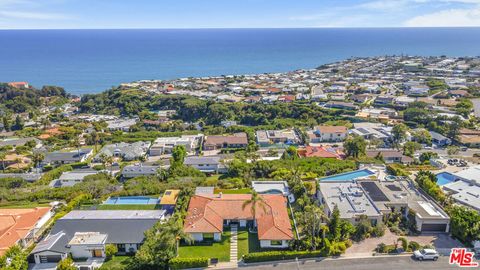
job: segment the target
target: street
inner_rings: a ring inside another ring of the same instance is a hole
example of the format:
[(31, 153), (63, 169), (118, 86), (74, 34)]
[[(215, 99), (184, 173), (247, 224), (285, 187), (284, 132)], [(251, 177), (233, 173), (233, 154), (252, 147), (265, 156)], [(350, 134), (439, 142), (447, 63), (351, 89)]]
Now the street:
[(298, 269), (302, 270), (325, 269), (360, 270), (382, 270), (386, 269), (391, 270), (426, 269), (459, 269), (460, 267), (453, 265), (449, 265), (448, 261), (448, 257), (441, 257), (436, 261), (417, 261), (408, 256), (389, 256), (387, 257), (355, 258), (327, 259), (317, 261), (313, 260), (294, 262), (267, 264), (257, 264), (250, 266), (240, 266), (236, 269), (271, 269), (273, 268), (279, 270), (294, 270)]

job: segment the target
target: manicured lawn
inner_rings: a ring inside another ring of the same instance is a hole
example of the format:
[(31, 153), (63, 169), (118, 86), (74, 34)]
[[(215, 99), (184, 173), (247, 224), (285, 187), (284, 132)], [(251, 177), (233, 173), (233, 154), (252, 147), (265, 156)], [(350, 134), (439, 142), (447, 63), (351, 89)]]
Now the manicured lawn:
[(243, 255), (254, 252), (259, 252), (263, 250), (260, 247), (260, 243), (258, 239), (258, 235), (255, 233), (249, 233), (248, 230), (244, 229), (245, 230), (239, 230), (238, 235), (238, 258), (241, 259)]
[(217, 194), (221, 192), (224, 194), (249, 194), (253, 191), (249, 188), (245, 188), (243, 189), (215, 189), (215, 194)]
[(190, 246), (185, 244), (179, 247), (179, 257), (186, 258), (195, 258), (199, 257), (216, 258), (220, 261), (227, 262), (230, 260), (230, 235), (231, 235), (230, 231), (225, 231), (222, 235), (222, 239), (220, 242), (204, 243), (199, 243)]
[(49, 207), (49, 203), (48, 202), (44, 203), (34, 202), (30, 202), (24, 201), (26, 202), (9, 202), (2, 204), (0, 204), (0, 208), (13, 208), (17, 209), (24, 208), (45, 207)]
[(130, 256), (114, 256), (109, 260), (102, 264), (102, 265), (100, 268), (100, 270), (126, 270), (129, 262), (131, 258)]

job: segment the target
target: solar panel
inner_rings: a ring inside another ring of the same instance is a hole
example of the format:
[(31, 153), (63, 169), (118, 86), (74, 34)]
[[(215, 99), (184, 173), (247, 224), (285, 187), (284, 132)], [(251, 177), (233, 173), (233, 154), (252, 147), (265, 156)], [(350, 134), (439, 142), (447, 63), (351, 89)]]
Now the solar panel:
[(360, 182), (361, 185), (373, 201), (389, 201), (389, 200), (386, 196), (374, 182)]
[(392, 191), (401, 191), (403, 190), (399, 187), (395, 185), (391, 184), (392, 185), (386, 185), (386, 187)]

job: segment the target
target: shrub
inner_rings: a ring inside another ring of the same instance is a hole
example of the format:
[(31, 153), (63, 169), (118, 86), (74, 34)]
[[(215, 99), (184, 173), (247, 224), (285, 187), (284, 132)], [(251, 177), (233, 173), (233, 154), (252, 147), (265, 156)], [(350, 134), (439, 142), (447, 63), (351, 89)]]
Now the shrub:
[(386, 253), (386, 247), (387, 247), (385, 243), (381, 243), (379, 244), (378, 244), (376, 249), (375, 251), (379, 253)]
[(372, 236), (375, 237), (382, 237), (385, 233), (385, 226), (381, 224), (377, 224), (376, 226), (372, 228), (371, 233)]
[(174, 258), (169, 261), (170, 270), (171, 269), (178, 269), (195, 268), (199, 268), (208, 267), (209, 262), (209, 258)]
[(105, 248), (105, 254), (107, 258), (111, 258), (113, 256), (117, 253), (118, 253), (118, 249), (116, 245), (112, 244), (107, 244)]
[(407, 251), (408, 247), (408, 242), (406, 238), (402, 237), (401, 237), (397, 239), (397, 242), (401, 242), (403, 250), (406, 251)]
[(414, 241), (412, 241), (408, 243), (408, 249), (412, 251), (413, 251), (417, 250), (421, 248), (420, 244)]
[(243, 259), (245, 263), (262, 262), (266, 261), (285, 260), (300, 258), (324, 257), (328, 255), (325, 250), (318, 250), (314, 251), (277, 251), (261, 252), (251, 253), (244, 255)]

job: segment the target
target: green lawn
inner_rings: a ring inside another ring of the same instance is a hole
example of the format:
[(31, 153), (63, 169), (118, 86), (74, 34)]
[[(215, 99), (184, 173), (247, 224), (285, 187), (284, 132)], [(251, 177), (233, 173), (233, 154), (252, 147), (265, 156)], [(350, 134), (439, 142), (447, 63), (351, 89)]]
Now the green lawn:
[(260, 243), (258, 239), (258, 235), (255, 233), (249, 233), (247, 229), (243, 229), (238, 231), (238, 258), (241, 259), (243, 255), (254, 252), (258, 252), (262, 251), (260, 247)]
[(102, 264), (102, 265), (100, 268), (100, 270), (126, 270), (129, 262), (131, 258), (130, 256), (114, 256), (109, 260)]
[(3, 204), (0, 204), (0, 208), (13, 208), (17, 209), (24, 208), (45, 207), (49, 207), (49, 203), (48, 202), (46, 203), (32, 202), (23, 201), (19, 202), (7, 202)]
[(220, 242), (204, 243), (198, 243), (194, 245), (181, 245), (179, 248), (179, 257), (186, 258), (195, 258), (199, 257), (216, 258), (223, 262), (228, 262), (230, 259), (230, 235), (231, 235), (230, 231), (225, 231), (222, 235), (222, 239)]

